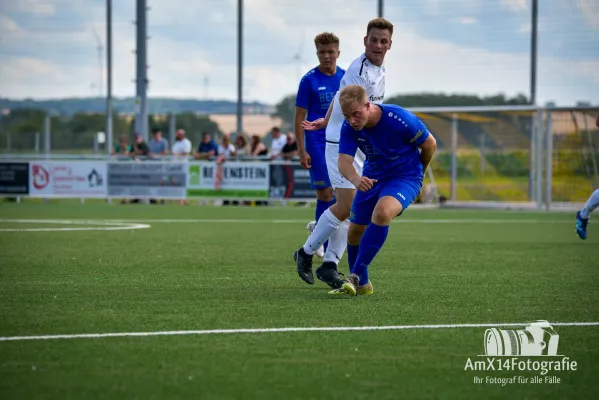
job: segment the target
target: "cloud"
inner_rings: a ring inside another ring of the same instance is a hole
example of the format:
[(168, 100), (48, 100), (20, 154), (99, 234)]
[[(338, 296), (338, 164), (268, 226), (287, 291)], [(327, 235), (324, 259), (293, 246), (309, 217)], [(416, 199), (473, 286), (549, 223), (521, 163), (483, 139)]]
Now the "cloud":
[(441, 0), (426, 0), (424, 3), (425, 8), (428, 13), (432, 15), (437, 15), (440, 13), (441, 7)]
[(4, 41), (9, 40), (13, 40), (17, 39), (25, 33), (19, 25), (18, 25), (16, 21), (6, 15), (0, 14), (0, 38)]
[(589, 26), (595, 29), (599, 29), (599, 1), (595, 0), (578, 0), (577, 4), (580, 10), (583, 17)]
[(508, 9), (513, 12), (517, 12), (519, 13), (528, 11), (527, 0), (501, 0), (501, 4), (504, 8)]
[(2, 78), (2, 92), (6, 95), (14, 95), (19, 92), (26, 91), (35, 91), (40, 86), (44, 87), (44, 82), (65, 82), (68, 77), (60, 67), (39, 59), (26, 57), (17, 57), (11, 59), (11, 63), (0, 62), (0, 75)]
[(56, 10), (56, 3), (60, 3), (60, 0), (9, 0), (2, 2), (1, 11), (4, 13), (17, 13), (44, 16), (51, 16), (55, 14)]
[(457, 22), (464, 25), (471, 25), (479, 23), (477, 22), (479, 21), (475, 18), (471, 17), (462, 17), (457, 19)]

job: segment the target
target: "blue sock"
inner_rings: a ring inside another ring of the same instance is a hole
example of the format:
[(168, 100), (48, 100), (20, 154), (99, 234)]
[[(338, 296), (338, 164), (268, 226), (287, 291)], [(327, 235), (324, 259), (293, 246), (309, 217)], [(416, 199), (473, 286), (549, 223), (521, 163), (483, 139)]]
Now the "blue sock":
[[(335, 203), (335, 198), (330, 202), (322, 201), (317, 199), (316, 207), (315, 220), (318, 222), (319, 219), (324, 212), (325, 211), (331, 206)], [(328, 240), (323, 244), (325, 250), (325, 252), (328, 246)]]
[(389, 229), (389, 226), (380, 226), (373, 223), (370, 223), (362, 236), (356, 261), (351, 269), (351, 273), (357, 274), (360, 278), (360, 285), (368, 284), (368, 267), (383, 245), (387, 237)]
[(359, 250), (359, 245), (352, 245), (348, 243), (347, 248), (348, 262), (349, 266), (349, 270), (351, 271), (355, 264), (355, 262), (357, 258)]

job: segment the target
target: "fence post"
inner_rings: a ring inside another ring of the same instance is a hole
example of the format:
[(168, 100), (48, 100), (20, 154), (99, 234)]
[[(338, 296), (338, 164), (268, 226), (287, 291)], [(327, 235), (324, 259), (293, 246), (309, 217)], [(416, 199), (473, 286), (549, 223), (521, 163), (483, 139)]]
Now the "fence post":
[(45, 157), (48, 158), (50, 157), (51, 145), (50, 140), (51, 142), (51, 124), (50, 115), (46, 113), (44, 120), (44, 149)]
[(455, 201), (457, 197), (456, 189), (457, 171), (457, 153), (458, 131), (458, 122), (457, 115), (455, 112), (452, 117), (451, 143), (451, 170), (450, 193), (450, 200)]
[(93, 144), (93, 149), (94, 155), (98, 155), (99, 151), (99, 145), (97, 132), (95, 135), (94, 133)]
[(536, 147), (535, 156), (536, 165), (535, 170), (536, 180), (535, 184), (536, 200), (536, 206), (537, 210), (542, 210), (543, 192), (543, 146), (543, 110), (539, 109), (537, 112), (537, 121), (535, 125), (536, 137)]
[(485, 174), (486, 166), (486, 140), (485, 133), (481, 131), (480, 138), (480, 156), (481, 160), (480, 165), (480, 172), (483, 176)]
[(552, 170), (553, 148), (552, 120), (552, 115), (551, 110), (547, 110), (546, 115), (546, 160), (545, 195), (545, 210), (550, 211), (552, 199)]
[[(169, 145), (172, 149), (173, 144), (175, 143), (176, 129), (176, 118), (175, 114), (171, 112), (169, 115), (169, 121), (168, 119), (169, 125)], [(170, 148), (169, 151), (170, 153)]]
[(11, 134), (7, 132), (6, 135), (6, 150), (7, 154), (10, 154), (11, 152)]
[(35, 149), (35, 153), (38, 154), (39, 154), (40, 150), (40, 134), (41, 133), (37, 132), (35, 134), (35, 143), (34, 145)]
[(537, 148), (536, 150), (537, 142), (537, 135), (538, 129), (537, 125), (539, 120), (538, 114), (530, 117), (531, 124), (530, 125), (530, 138), (529, 171), (528, 188), (529, 186), (529, 201), (535, 201), (537, 196), (535, 183), (536, 181), (536, 166)]

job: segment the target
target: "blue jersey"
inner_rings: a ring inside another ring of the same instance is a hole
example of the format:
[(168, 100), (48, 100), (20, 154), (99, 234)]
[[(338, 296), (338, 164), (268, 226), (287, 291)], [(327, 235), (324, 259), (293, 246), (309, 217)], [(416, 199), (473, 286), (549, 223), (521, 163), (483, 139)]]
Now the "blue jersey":
[[(327, 112), (330, 104), (340, 87), (341, 80), (345, 73), (345, 70), (337, 66), (335, 75), (330, 76), (326, 75), (319, 70), (317, 66), (304, 75), (300, 82), (296, 100), (296, 106), (303, 108), (307, 110), (307, 115), (306, 120), (313, 121), (317, 119), (326, 117)], [(318, 142), (325, 143), (325, 129), (315, 131), (305, 131), (305, 138), (306, 142), (314, 140)]]
[(358, 147), (365, 154), (366, 158), (363, 170), (363, 176), (378, 180), (403, 177), (415, 178), (422, 182), (423, 176), (423, 168), (418, 147), (428, 138), (429, 132), (423, 122), (415, 115), (399, 106), (390, 104), (371, 104), (372, 107), (380, 107), (382, 111), (381, 119), (375, 126), (358, 131), (352, 128), (346, 120), (343, 124), (340, 135), (339, 153), (355, 156)]

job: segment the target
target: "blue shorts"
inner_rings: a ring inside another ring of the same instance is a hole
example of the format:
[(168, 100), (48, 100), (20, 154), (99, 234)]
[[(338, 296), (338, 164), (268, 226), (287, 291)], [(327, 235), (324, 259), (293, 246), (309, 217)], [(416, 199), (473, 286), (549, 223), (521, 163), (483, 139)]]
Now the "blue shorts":
[(350, 222), (360, 225), (369, 225), (371, 221), (373, 212), (379, 199), (385, 196), (390, 196), (395, 198), (401, 203), (403, 210), (407, 209), (419, 194), (423, 183), (418, 178), (395, 178), (390, 180), (379, 181), (367, 192), (357, 191), (352, 206), (350, 214)]
[(310, 140), (306, 140), (306, 150), (311, 158), (311, 168), (309, 168), (311, 187), (314, 189), (322, 189), (331, 187), (326, 161), (325, 150), (326, 143), (323, 139), (322, 143)]

